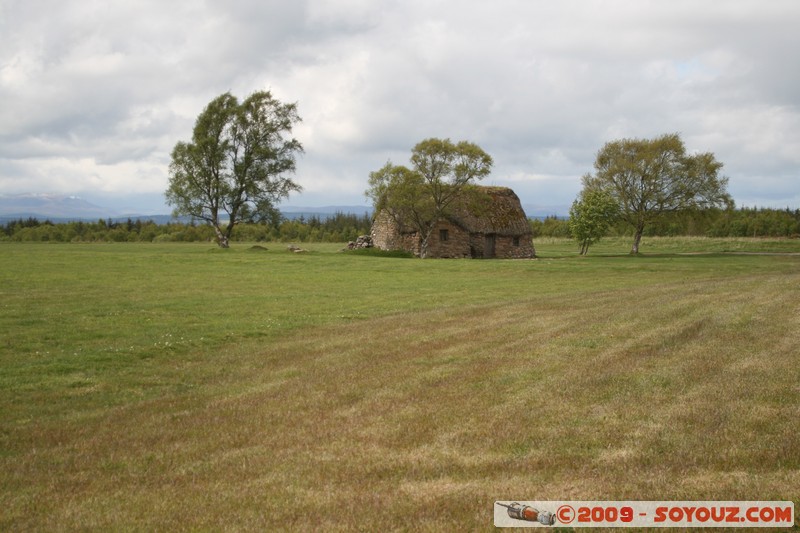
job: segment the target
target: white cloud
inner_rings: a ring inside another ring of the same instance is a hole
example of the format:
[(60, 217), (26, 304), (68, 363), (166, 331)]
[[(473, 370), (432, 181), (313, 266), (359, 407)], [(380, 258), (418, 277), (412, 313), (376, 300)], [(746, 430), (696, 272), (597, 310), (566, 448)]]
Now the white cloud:
[(212, 3), (136, 1), (125, 2), (0, 0), (0, 147), (0, 193), (99, 190), (112, 194), (159, 193), (166, 189), (169, 154), (176, 141), (188, 139), (194, 119), (210, 99), (229, 90), (242, 97), (256, 90), (271, 89), (280, 100), (297, 101), (303, 121), (294, 132), (307, 148), (296, 175), (307, 191), (292, 204), (335, 197), (361, 203), (368, 173), (389, 159), (404, 164), (414, 143), (431, 136), (473, 140), (495, 157), (494, 183), (512, 185), (526, 203), (570, 204), (601, 145), (614, 138), (681, 132), (689, 150), (713, 151), (724, 163), (736, 201), (749, 205), (760, 202), (779, 205), (784, 198), (800, 198), (797, 147), (800, 143), (800, 71), (793, 68), (800, 50), (800, 4), (792, 0), (755, 0), (643, 2), (639, 0), (568, 0), (560, 2), (501, 0), (497, 2), (322, 0)]

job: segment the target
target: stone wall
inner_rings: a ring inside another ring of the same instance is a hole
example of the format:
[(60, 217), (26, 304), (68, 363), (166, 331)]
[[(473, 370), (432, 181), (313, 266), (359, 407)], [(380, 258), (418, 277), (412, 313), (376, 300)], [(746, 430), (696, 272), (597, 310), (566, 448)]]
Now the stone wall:
[[(451, 258), (535, 258), (535, 251), (530, 234), (517, 236), (517, 245), (515, 245), (515, 236), (498, 234), (490, 234), (494, 241), (494, 256), (487, 247), (487, 236), (482, 233), (471, 233), (451, 222), (443, 220), (436, 224), (428, 241), (428, 257)], [(385, 250), (406, 250), (419, 257), (420, 251), (420, 240), (417, 233), (412, 231), (401, 232), (397, 222), (389, 213), (382, 212), (377, 215), (371, 231), (372, 242), (375, 247)], [(442, 240), (444, 229), (447, 233), (446, 240)]]
[(358, 237), (357, 237), (356, 241), (350, 241), (347, 246), (347, 249), (351, 250), (355, 249), (359, 249), (372, 248), (373, 244), (372, 239), (370, 235), (363, 235)]
[(370, 235), (374, 246), (383, 250), (404, 250), (419, 256), (419, 242), (416, 232), (401, 232), (400, 227), (396, 220), (390, 215), (384, 211), (380, 211), (377, 215), (372, 227)]
[(509, 259), (531, 258), (536, 256), (531, 234), (518, 236), (515, 244), (515, 236), (497, 235), (495, 238), (495, 257)]
[[(428, 256), (440, 258), (468, 258), (472, 257), (470, 242), (470, 234), (458, 226), (446, 221), (441, 221), (435, 225), (428, 242)], [(442, 240), (442, 232), (446, 232), (446, 240)]]

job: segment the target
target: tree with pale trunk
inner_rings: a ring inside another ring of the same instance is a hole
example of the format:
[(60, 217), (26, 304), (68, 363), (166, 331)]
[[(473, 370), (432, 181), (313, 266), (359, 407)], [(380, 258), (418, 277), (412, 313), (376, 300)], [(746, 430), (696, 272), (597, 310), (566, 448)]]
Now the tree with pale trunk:
[(273, 98), (270, 92), (260, 91), (252, 94), (240, 103), (236, 97), (227, 92), (211, 101), (196, 120), (191, 142), (178, 142), (173, 149), (168, 189), (166, 193), (167, 202), (172, 205), (176, 216), (184, 215), (205, 221), (214, 227), (218, 245), (228, 249), (234, 227), (243, 222), (255, 222), (274, 219), (277, 214), (276, 204), (293, 192), (299, 192), (302, 188), (287, 175), (295, 172), (297, 155), (303, 152), (301, 143), (291, 136), (292, 127), (301, 120), (297, 113), (297, 104), (284, 104)]
[(688, 154), (679, 134), (667, 134), (651, 139), (625, 139), (609, 142), (598, 152), (594, 166), (595, 175), (588, 174), (583, 179), (584, 191), (598, 190), (604, 192), (614, 199), (618, 206), (621, 219), (631, 225), (634, 231), (634, 238), (630, 254), (638, 254), (642, 236), (646, 226), (666, 214), (683, 211), (732, 206), (733, 202), (726, 190), (728, 179), (719, 175), (723, 164), (717, 161), (712, 153), (702, 153)]

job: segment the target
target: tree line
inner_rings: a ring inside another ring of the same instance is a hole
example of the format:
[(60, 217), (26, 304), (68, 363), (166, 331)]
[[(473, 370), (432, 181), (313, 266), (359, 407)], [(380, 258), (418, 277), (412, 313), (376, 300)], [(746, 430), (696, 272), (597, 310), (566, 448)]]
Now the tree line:
[[(173, 222), (162, 224), (140, 219), (123, 221), (102, 220), (59, 223), (33, 218), (12, 220), (0, 227), (0, 240), (26, 242), (216, 242), (215, 230), (207, 224)], [(732, 209), (711, 209), (670, 214), (645, 228), (643, 236), (771, 237), (783, 237), (800, 238), (800, 209), (753, 208), (745, 207)], [(233, 234), (233, 242), (347, 242), (369, 233), (372, 221), (370, 215), (337, 214), (324, 220), (315, 216), (291, 220), (283, 218), (272, 223), (241, 224)], [(554, 215), (530, 221), (533, 238), (571, 238), (570, 219)], [(614, 237), (632, 237), (632, 229), (623, 222), (616, 222), (608, 227), (603, 236)]]
[[(719, 237), (785, 237), (800, 238), (800, 209), (751, 207), (724, 209), (709, 209), (670, 213), (645, 227), (643, 236), (696, 236)], [(572, 238), (573, 234), (570, 225), (571, 219), (554, 215), (530, 221), (533, 237)], [(633, 228), (622, 220), (610, 223), (601, 236), (616, 237), (633, 237)]]
[[(61, 223), (54, 223), (48, 220), (40, 221), (36, 217), (11, 221), (0, 227), (0, 240), (22, 242), (216, 242), (217, 238), (215, 228), (207, 222), (195, 223), (172, 222), (165, 224), (157, 224), (151, 220), (131, 219), (122, 222), (100, 219), (96, 221), (77, 221)], [(359, 215), (342, 213), (337, 213), (331, 217), (323, 218), (312, 216), (308, 218), (302, 217), (292, 220), (281, 217), (271, 222), (237, 224), (236, 232), (231, 236), (233, 242), (344, 242), (353, 241), (359, 236), (369, 233), (372, 221), (368, 214)]]

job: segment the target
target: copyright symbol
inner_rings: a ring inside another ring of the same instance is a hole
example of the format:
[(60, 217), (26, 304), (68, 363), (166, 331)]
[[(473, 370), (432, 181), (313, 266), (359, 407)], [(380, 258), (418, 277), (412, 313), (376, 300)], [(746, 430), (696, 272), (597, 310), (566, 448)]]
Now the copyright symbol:
[(575, 516), (575, 511), (571, 506), (567, 505), (562, 505), (557, 509), (556, 515), (559, 521), (564, 524), (569, 524), (574, 520)]

